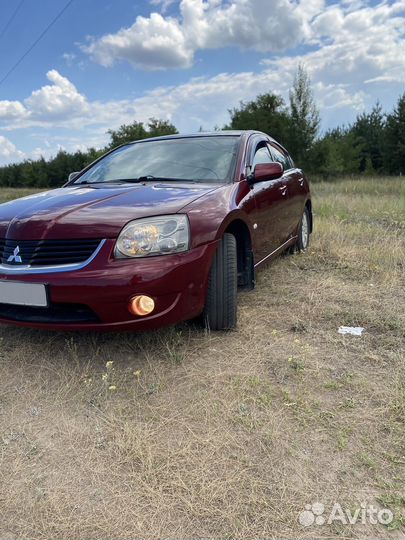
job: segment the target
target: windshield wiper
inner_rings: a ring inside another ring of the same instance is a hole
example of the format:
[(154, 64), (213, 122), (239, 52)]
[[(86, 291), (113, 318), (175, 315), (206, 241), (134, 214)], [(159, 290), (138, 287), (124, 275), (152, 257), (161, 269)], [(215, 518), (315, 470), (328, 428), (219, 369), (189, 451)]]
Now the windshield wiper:
[(136, 180), (140, 182), (153, 181), (157, 181), (162, 182), (166, 181), (187, 182), (195, 182), (194, 180), (181, 178), (169, 177), (161, 177), (157, 177), (153, 175), (144, 175), (146, 176), (141, 176)]
[(132, 178), (128, 179), (117, 179), (105, 180), (85, 181), (79, 182), (75, 185), (86, 185), (99, 184), (120, 183), (139, 183), (141, 180), (137, 178)]
[(163, 177), (156, 177), (152, 175), (144, 175), (146, 176), (141, 176), (137, 178), (119, 179), (114, 179), (101, 181), (85, 181), (79, 182), (75, 185), (103, 184), (102, 183), (108, 184), (109, 183), (138, 183), (154, 181), (162, 182), (165, 181), (175, 181), (180, 182), (195, 183), (195, 181), (193, 180), (181, 178)]

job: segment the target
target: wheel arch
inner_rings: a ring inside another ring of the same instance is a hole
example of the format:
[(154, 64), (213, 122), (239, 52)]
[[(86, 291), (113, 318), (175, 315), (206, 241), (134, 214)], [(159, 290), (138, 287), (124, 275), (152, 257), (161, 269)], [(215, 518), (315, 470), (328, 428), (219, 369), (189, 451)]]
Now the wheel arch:
[(310, 223), (310, 233), (314, 232), (313, 231), (313, 219), (312, 204), (311, 199), (307, 199), (306, 203), (305, 204), (305, 208), (307, 208), (309, 213)]
[(236, 238), (237, 252), (238, 282), (238, 288), (253, 289), (255, 284), (255, 275), (251, 233), (246, 222), (239, 218), (236, 218), (227, 224), (222, 233), (230, 233)]

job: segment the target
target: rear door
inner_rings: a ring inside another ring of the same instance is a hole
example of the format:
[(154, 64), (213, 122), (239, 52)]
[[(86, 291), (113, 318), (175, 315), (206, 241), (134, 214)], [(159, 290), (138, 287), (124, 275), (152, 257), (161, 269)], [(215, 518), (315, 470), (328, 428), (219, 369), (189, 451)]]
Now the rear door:
[[(286, 188), (282, 180), (278, 179), (259, 182), (254, 184), (252, 188), (254, 192), (255, 202), (255, 210), (253, 216), (255, 261), (259, 262), (280, 246), (283, 233), (282, 215), (284, 203), (287, 195)], [(270, 163), (274, 161), (269, 151), (267, 142), (262, 140), (256, 144), (254, 151), (251, 169), (253, 172), (255, 164), (262, 163)]]

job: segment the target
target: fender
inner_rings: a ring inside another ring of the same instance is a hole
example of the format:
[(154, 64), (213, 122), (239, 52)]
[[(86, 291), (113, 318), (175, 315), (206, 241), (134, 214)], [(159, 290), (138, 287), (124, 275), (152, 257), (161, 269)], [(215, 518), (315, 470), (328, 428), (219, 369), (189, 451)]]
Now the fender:
[(247, 181), (243, 181), (227, 184), (216, 190), (203, 196), (184, 207), (181, 211), (187, 214), (190, 222), (191, 236), (191, 247), (194, 248), (220, 239), (229, 225), (236, 220), (240, 220), (244, 222), (248, 228), (251, 236), (253, 232), (253, 223), (249, 214), (255, 203), (253, 192), (248, 185)]

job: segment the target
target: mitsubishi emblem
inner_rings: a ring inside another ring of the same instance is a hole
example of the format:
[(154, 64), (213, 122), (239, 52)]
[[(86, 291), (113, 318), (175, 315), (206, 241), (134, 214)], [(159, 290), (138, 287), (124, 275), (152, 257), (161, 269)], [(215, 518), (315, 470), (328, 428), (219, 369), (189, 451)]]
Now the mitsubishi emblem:
[(17, 245), (13, 252), (13, 254), (8, 257), (7, 262), (11, 262), (22, 263), (22, 259), (20, 255), (19, 256), (20, 250), (20, 249), (18, 245)]

